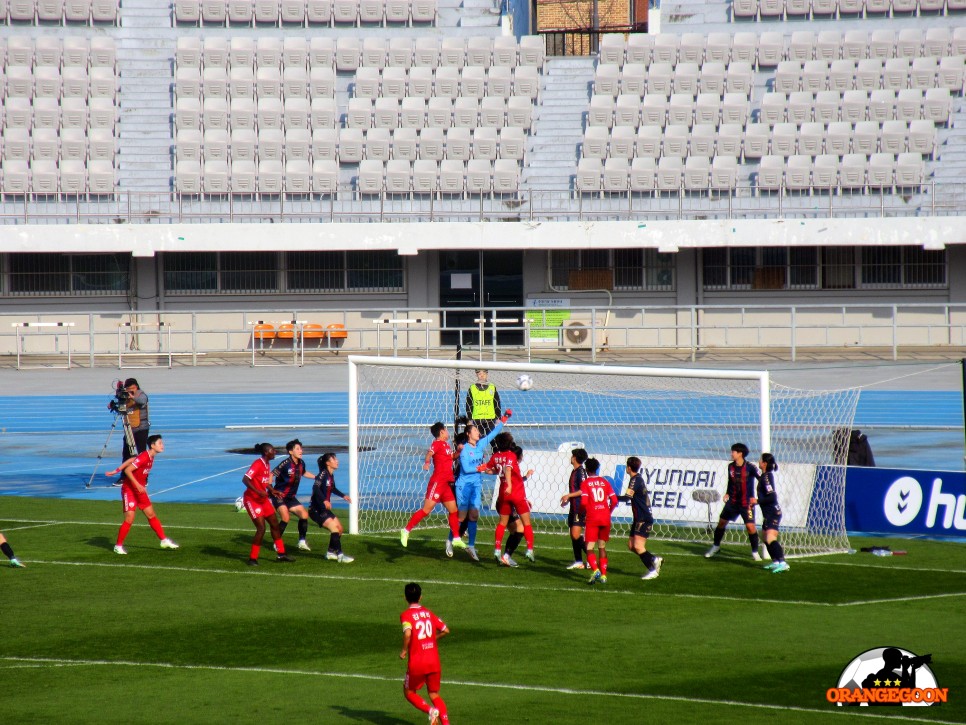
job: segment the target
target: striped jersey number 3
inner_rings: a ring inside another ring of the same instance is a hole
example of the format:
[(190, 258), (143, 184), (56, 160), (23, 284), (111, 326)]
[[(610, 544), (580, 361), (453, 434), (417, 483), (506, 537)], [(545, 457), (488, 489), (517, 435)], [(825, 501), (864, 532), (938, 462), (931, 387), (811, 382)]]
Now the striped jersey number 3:
[(425, 620), (420, 620), (415, 622), (415, 626), (417, 634), (417, 639), (421, 641), (431, 638), (432, 634), (432, 622)]

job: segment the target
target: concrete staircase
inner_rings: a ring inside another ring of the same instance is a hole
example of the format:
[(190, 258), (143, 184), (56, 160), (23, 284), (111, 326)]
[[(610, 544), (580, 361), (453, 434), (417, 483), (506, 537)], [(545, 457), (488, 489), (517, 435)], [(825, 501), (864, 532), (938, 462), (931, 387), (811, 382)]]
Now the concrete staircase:
[(119, 151), (117, 158), (117, 172), (118, 188), (126, 191), (164, 193), (172, 188), (173, 166), (173, 61), (176, 44), (176, 31), (171, 30), (171, 9), (152, 0), (126, 0), (120, 28), (115, 35), (121, 87), (118, 133)]
[(565, 196), (569, 195), (577, 163), (579, 146), (583, 135), (585, 117), (589, 102), (594, 73), (594, 59), (589, 57), (560, 57), (547, 59), (540, 102), (536, 109), (526, 167), (523, 177), (523, 189), (560, 192)]

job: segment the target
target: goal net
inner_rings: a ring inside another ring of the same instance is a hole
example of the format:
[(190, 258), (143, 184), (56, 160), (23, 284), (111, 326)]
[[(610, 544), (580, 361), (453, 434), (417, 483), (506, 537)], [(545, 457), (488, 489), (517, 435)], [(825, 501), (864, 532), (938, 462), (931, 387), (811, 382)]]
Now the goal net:
[[(526, 485), (536, 532), (566, 534), (566, 510), (559, 506), (560, 495), (567, 492), (572, 448), (581, 447), (601, 462), (601, 475), (611, 478), (619, 495), (626, 486), (625, 463), (629, 456), (640, 457), (655, 519), (656, 538), (707, 542), (721, 508), (732, 444), (743, 441), (749, 448), (752, 463), (766, 450), (780, 463), (775, 480), (783, 513), (781, 540), (789, 557), (848, 550), (844, 519), (845, 453), (835, 443), (837, 430), (851, 428), (859, 389), (824, 391), (794, 389), (771, 383), (767, 372), (735, 370), (704, 370), (552, 364), (493, 363), (351, 356), (349, 360), (349, 436), (350, 532), (397, 532), (423, 502), (429, 475), (422, 466), (432, 441), (430, 425), (442, 420), (454, 435), (465, 421), (467, 391), (476, 381), (475, 369), (485, 366), (499, 393), (501, 407), (515, 412), (507, 427), (524, 450), (523, 469), (535, 469)], [(495, 516), (493, 494), (495, 477), (485, 475), (481, 520)], [(631, 508), (623, 503), (614, 511), (615, 535), (627, 534)], [(419, 526), (446, 529), (445, 513), (441, 506)], [(724, 543), (747, 543), (744, 526), (730, 526)], [(522, 373), (532, 378), (533, 389), (519, 390), (516, 382)]]

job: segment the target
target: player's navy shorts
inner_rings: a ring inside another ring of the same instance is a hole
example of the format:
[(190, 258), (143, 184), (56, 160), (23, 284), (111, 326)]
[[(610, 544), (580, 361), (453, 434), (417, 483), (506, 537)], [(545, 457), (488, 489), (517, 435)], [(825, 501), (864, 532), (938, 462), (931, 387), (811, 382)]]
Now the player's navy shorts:
[(321, 511), (311, 506), (308, 511), (310, 518), (320, 527), (324, 527), (325, 523), (331, 519), (338, 518), (331, 510), (327, 508)]
[(274, 504), (276, 509), (282, 506), (290, 509), (295, 507), (302, 506), (302, 505), (297, 496), (292, 495), (279, 499), (274, 499)]
[(719, 518), (728, 521), (733, 522), (740, 516), (744, 523), (754, 522), (754, 506), (743, 507), (727, 502), (722, 509)]
[(568, 527), (575, 527), (575, 526), (583, 528), (585, 525), (585, 513), (578, 504), (572, 503), (568, 514), (567, 523)]
[(778, 530), (780, 522), (782, 518), (782, 511), (780, 506), (769, 506), (767, 507), (762, 507), (762, 517), (763, 521), (762, 526), (762, 530)]
[(654, 522), (652, 517), (651, 519), (637, 520), (633, 521), (630, 531), (630, 536), (632, 537), (637, 536), (646, 539), (651, 535)]

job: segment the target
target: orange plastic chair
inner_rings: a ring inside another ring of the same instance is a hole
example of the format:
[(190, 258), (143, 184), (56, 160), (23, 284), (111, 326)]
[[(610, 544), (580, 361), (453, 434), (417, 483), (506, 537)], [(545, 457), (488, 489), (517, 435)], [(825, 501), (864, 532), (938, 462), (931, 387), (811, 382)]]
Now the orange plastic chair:
[(273, 340), (276, 336), (276, 331), (274, 325), (260, 322), (254, 325), (254, 337), (258, 340)]
[(325, 330), (321, 324), (311, 323), (307, 323), (303, 325), (302, 332), (302, 337), (307, 340), (310, 339), (321, 340), (325, 338), (326, 334)]
[(345, 339), (349, 336), (344, 325), (340, 323), (331, 323), (326, 326), (328, 337), (331, 339)]
[(291, 323), (281, 323), (278, 327), (277, 337), (280, 339), (295, 339), (295, 325)]

